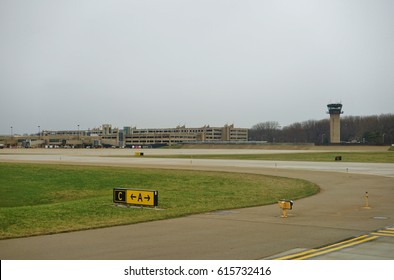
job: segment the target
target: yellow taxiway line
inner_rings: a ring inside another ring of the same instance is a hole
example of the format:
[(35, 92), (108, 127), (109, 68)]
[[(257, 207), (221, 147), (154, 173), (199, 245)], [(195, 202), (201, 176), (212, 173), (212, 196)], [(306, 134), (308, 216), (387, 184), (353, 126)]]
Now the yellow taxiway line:
[(312, 249), (308, 250), (298, 253), (285, 256), (275, 259), (276, 260), (300, 260), (307, 259), (320, 255), (328, 253), (356, 245), (370, 241), (374, 240), (375, 239), (379, 237), (377, 236), (363, 235), (354, 238), (337, 243), (330, 245), (317, 249)]

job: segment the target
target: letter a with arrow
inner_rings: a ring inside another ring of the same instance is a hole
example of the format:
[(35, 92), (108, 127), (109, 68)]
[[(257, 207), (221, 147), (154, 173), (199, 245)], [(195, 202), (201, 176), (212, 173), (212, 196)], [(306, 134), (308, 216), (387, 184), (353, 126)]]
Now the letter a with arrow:
[(141, 193), (139, 193), (138, 200), (139, 201), (143, 202), (143, 199)]

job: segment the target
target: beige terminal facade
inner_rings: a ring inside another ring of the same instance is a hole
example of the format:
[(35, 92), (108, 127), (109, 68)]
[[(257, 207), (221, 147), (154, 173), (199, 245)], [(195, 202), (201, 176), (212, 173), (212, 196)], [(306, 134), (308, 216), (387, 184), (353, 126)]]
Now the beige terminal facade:
[(169, 146), (182, 143), (197, 143), (243, 142), (248, 141), (248, 129), (244, 128), (237, 128), (232, 125), (226, 125), (222, 127), (212, 127), (208, 125), (197, 128), (188, 128), (184, 126), (178, 126), (174, 128), (140, 129), (135, 127), (113, 128), (111, 124), (103, 124), (101, 127), (87, 130), (49, 131), (44, 130), (38, 134), (32, 135), (12, 135), (0, 137), (0, 143), (7, 147), (45, 147), (49, 148), (62, 147), (128, 147), (132, 148), (141, 146), (150, 147), (165, 145)]

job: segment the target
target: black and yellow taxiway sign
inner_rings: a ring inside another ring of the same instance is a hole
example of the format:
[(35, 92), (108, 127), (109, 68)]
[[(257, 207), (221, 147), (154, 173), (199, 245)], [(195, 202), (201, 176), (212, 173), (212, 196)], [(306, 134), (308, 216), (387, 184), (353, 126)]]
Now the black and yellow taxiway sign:
[(130, 204), (134, 205), (151, 206), (158, 206), (158, 191), (152, 190), (147, 190), (127, 189), (113, 189), (113, 202), (116, 203)]

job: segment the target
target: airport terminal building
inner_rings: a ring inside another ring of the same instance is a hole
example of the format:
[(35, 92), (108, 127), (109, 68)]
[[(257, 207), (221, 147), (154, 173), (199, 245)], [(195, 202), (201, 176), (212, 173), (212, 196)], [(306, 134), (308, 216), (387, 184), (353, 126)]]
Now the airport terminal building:
[(78, 148), (83, 147), (126, 147), (130, 148), (141, 147), (171, 146), (176, 144), (197, 143), (238, 143), (248, 141), (248, 129), (244, 128), (237, 128), (232, 125), (226, 125), (222, 127), (212, 127), (208, 125), (198, 128), (188, 128), (184, 126), (178, 126), (174, 128), (140, 129), (135, 127), (113, 128), (111, 124), (103, 124), (101, 127), (87, 130), (50, 131), (44, 130), (34, 135), (11, 135), (0, 137), (0, 143), (7, 147), (45, 147), (49, 148), (60, 147), (74, 147)]

